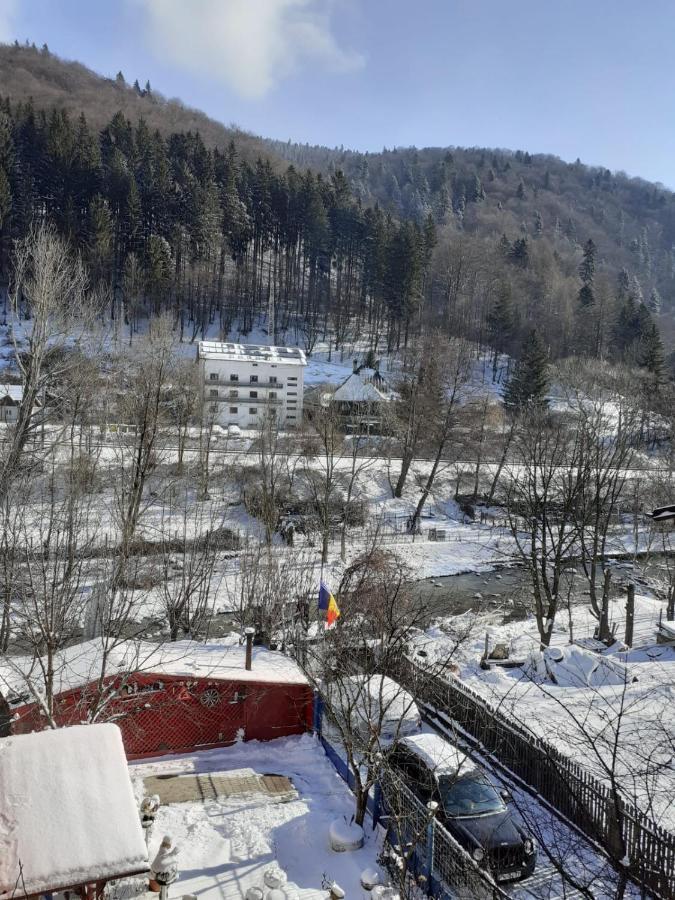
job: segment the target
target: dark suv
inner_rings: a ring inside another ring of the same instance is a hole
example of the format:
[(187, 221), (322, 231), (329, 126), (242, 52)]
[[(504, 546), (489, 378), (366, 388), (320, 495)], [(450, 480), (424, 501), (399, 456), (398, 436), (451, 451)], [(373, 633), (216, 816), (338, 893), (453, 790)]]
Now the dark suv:
[(437, 818), (480, 865), (490, 870), (496, 880), (503, 881), (520, 879), (532, 875), (536, 864), (536, 843), (517, 814), (507, 806), (510, 795), (496, 787), (486, 772), (465, 754), (449, 742), (434, 734), (420, 734), (399, 740), (390, 757), (391, 764), (399, 771), (408, 787), (425, 803), (435, 801), (439, 804)]

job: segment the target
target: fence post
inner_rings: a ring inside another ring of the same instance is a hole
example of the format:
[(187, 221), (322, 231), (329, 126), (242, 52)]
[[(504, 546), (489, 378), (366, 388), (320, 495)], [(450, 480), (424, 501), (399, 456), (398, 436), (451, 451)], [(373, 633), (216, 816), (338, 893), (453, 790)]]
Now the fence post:
[(628, 647), (632, 647), (633, 643), (634, 620), (635, 600), (635, 588), (634, 584), (629, 584), (627, 588), (626, 616), (625, 629), (625, 642)]
[(318, 691), (314, 691), (313, 712), (313, 729), (315, 734), (320, 738), (322, 734), (322, 726), (323, 704), (322, 698)]
[(427, 884), (431, 884), (433, 868), (434, 837), (435, 823), (435, 814), (438, 807), (438, 803), (434, 801), (429, 801), (426, 805), (429, 817), (426, 832), (426, 841), (424, 867), (423, 874), (427, 880)]
[(376, 829), (381, 817), (382, 799), (382, 791), (380, 781), (378, 780), (374, 783), (373, 794), (372, 825), (374, 831)]

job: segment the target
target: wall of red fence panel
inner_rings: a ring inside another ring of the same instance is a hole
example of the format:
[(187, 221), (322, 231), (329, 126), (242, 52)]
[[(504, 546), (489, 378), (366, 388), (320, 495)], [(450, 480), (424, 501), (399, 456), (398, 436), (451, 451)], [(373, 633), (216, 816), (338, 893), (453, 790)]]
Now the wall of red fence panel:
[[(214, 746), (230, 744), (238, 740), (266, 740), (307, 731), (312, 725), (312, 691), (308, 685), (272, 684), (142, 674), (131, 677), (120, 689), (111, 678), (105, 687), (112, 697), (97, 716), (97, 721), (115, 721), (121, 730), (128, 758), (168, 753), (187, 752)], [(88, 720), (89, 709), (97, 702), (94, 685), (58, 695), (54, 718), (60, 727)], [(12, 732), (18, 734), (43, 729), (48, 723), (35, 703), (13, 710)]]

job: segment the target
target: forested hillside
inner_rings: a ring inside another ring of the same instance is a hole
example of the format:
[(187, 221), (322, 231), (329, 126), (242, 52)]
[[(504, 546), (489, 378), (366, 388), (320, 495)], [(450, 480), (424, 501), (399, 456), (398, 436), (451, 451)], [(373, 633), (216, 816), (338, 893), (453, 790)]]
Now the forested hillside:
[(576, 353), (630, 362), (648, 370), (658, 387), (669, 371), (657, 323), (672, 336), (675, 280), (675, 196), (664, 188), (602, 170), (520, 152), (477, 150), (400, 150), (367, 155), (258, 140), (215, 124), (202, 115), (156, 96), (150, 87), (102, 78), (74, 63), (64, 63), (47, 51), (15, 46), (1, 48), (2, 108), (0, 115), (0, 242), (3, 280), (10, 274), (12, 241), (23, 236), (35, 219), (45, 216), (83, 252), (93, 278), (110, 294), (110, 316), (132, 336), (144, 318), (165, 308), (174, 309), (183, 339), (192, 340), (217, 325), (224, 335), (235, 322), (245, 335), (274, 305), (275, 335), (286, 332), (311, 350), (318, 337), (328, 338), (336, 350), (359, 335), (378, 350), (399, 348), (429, 325), (515, 355), (535, 327), (552, 359)]

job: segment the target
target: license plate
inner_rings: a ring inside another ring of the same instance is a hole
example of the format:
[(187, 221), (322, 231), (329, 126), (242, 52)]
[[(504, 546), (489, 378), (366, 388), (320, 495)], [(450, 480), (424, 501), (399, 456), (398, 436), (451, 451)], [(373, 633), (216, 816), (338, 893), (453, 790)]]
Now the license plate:
[(499, 881), (503, 881), (512, 880), (520, 878), (522, 873), (520, 869), (515, 870), (511, 870), (499, 873), (496, 880)]

